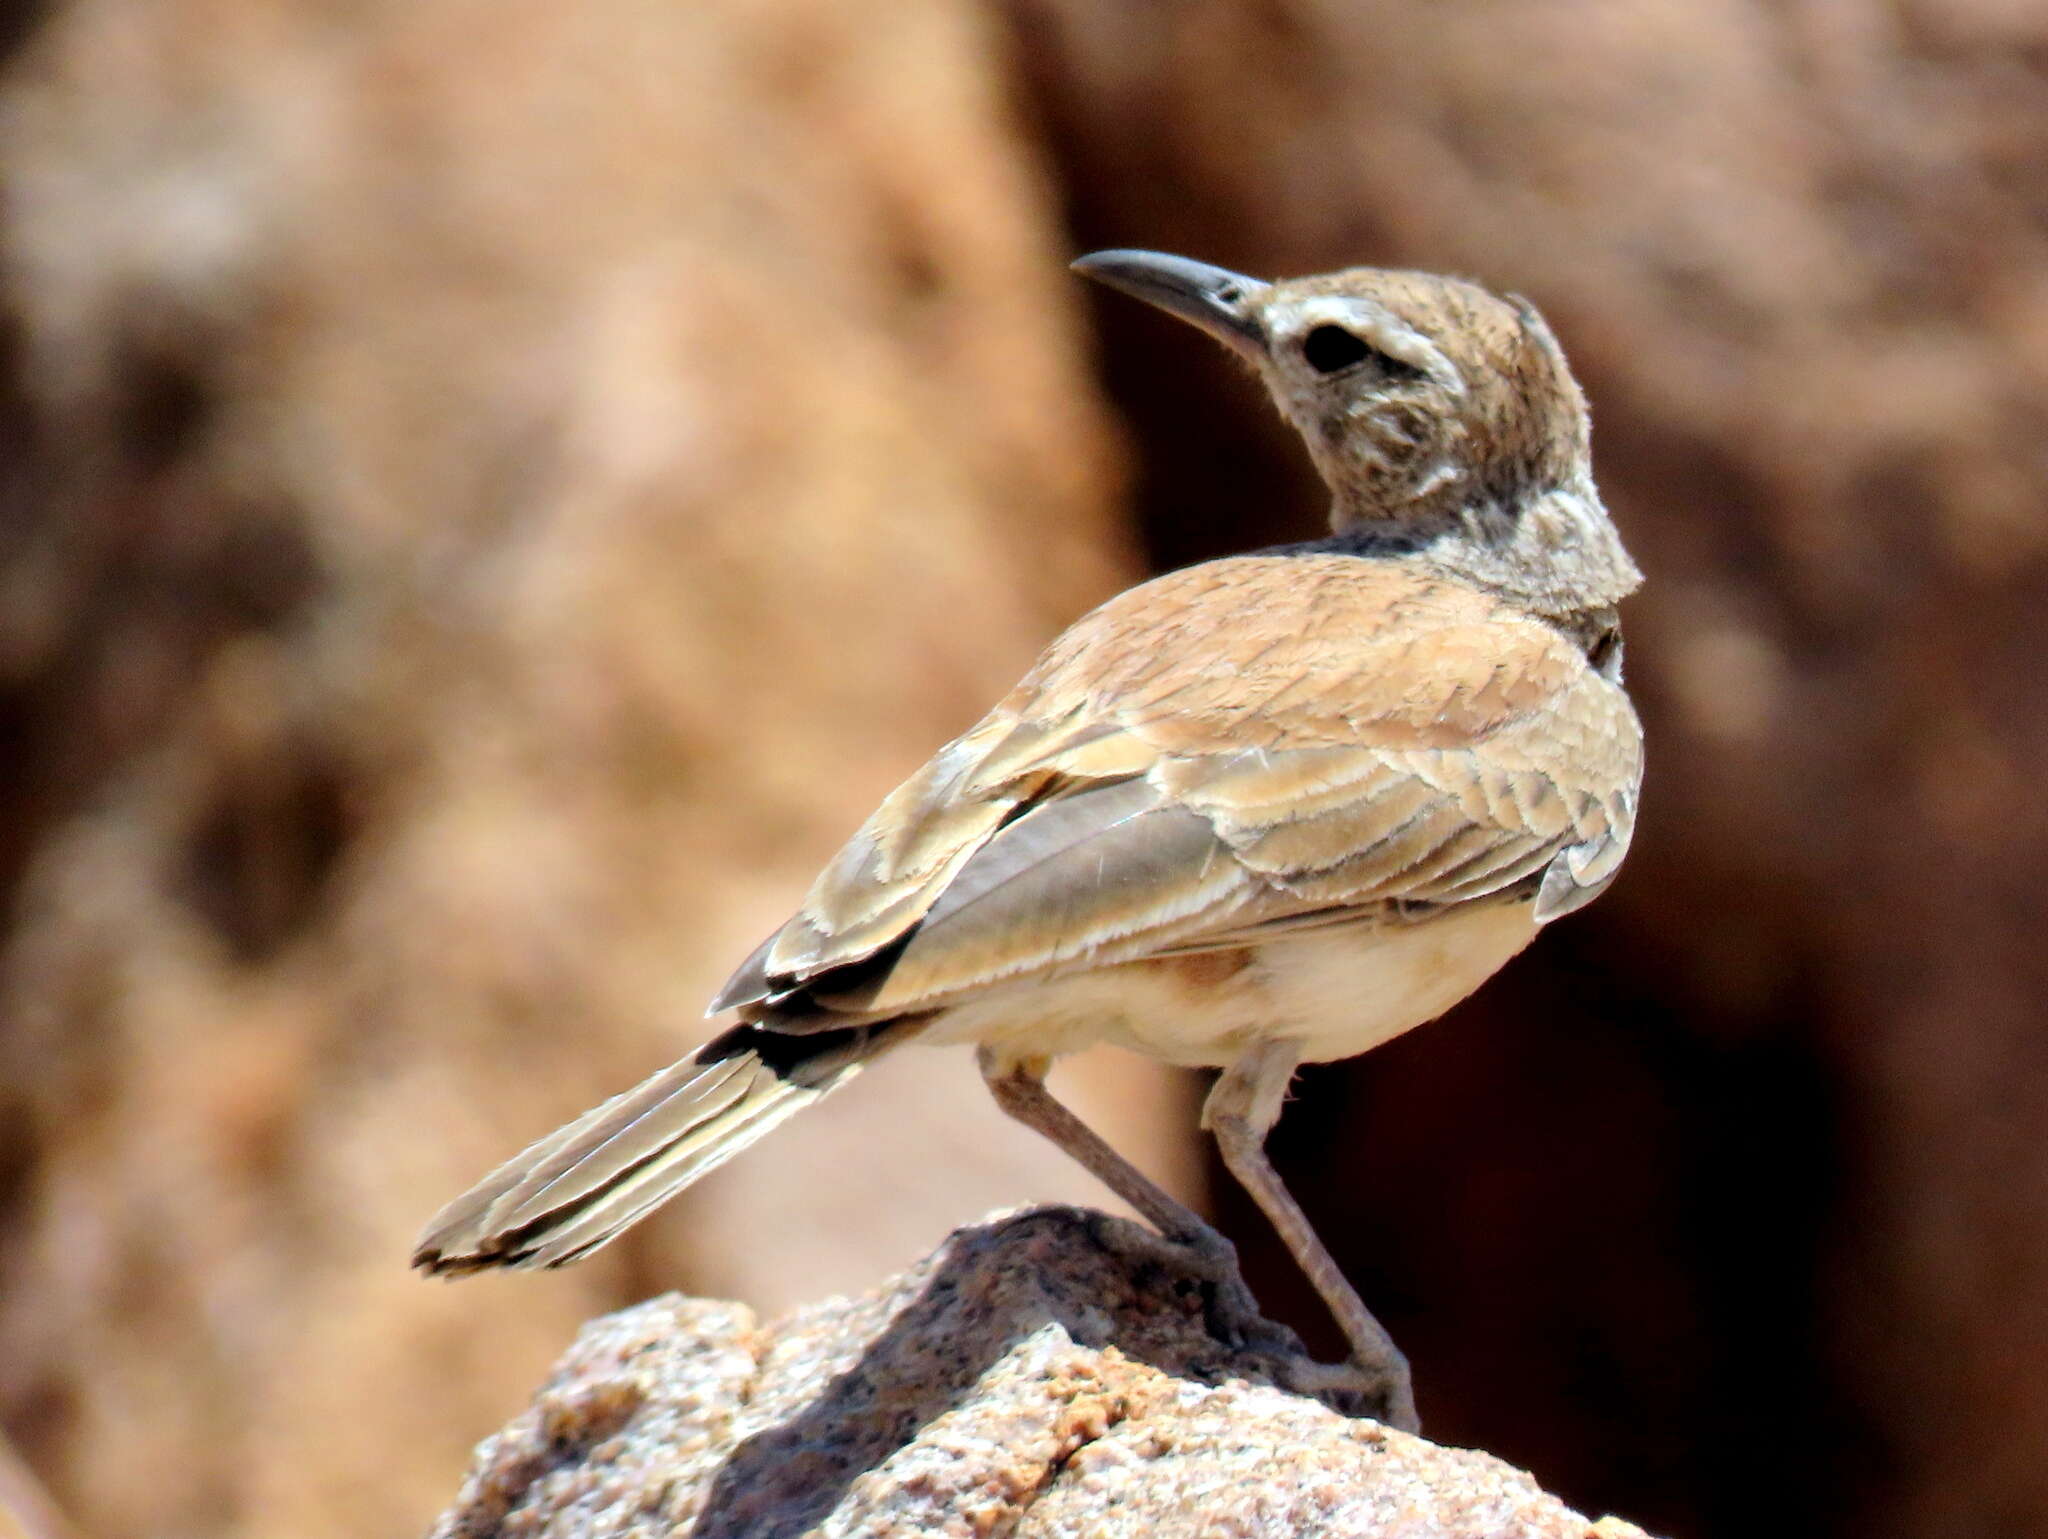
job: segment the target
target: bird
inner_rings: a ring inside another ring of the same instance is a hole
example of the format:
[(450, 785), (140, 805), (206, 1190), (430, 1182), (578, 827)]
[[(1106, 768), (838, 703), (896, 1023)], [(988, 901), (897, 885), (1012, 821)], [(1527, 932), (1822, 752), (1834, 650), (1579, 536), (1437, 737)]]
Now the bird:
[(1067, 1151), (1171, 1240), (1234, 1267), (1229, 1243), (1051, 1095), (1043, 1081), (1056, 1058), (1105, 1041), (1176, 1065), (1219, 1070), (1200, 1120), (1332, 1312), (1384, 1422), (1417, 1426), (1408, 1362), (1351, 1286), (1263, 1151), (1299, 1067), (1355, 1056), (1438, 1016), (1476, 989), (1549, 924), (1600, 895), (1624, 861), (1637, 815), (1644, 739), (1624, 683), (1618, 605), (1642, 580), (1592, 480), (1588, 406), (1555, 337), (1533, 305), (1453, 277), (1369, 266), (1272, 283), (1165, 252), (1112, 249), (1075, 261), (1075, 271), (1192, 324), (1248, 364), (1304, 443), (1330, 494), (1328, 537), (1186, 566), (1124, 590), (1057, 636), (1015, 689), (884, 800), (813, 884), (797, 912), (741, 963), (709, 1008), (738, 1020), (692, 1055), (542, 1139), (439, 1212), (418, 1242), (413, 1264), (432, 1274), (564, 1265), (586, 1256), (880, 1055), (909, 1043), (971, 1045), (998, 1107)]

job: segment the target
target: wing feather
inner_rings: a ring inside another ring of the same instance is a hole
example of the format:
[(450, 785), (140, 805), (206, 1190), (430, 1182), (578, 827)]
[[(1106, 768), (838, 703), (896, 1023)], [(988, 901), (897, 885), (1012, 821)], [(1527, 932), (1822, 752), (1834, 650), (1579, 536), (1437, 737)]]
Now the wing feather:
[(1047, 970), (1082, 957), (1093, 960), (1132, 937), (1153, 938), (1230, 905), (1251, 886), (1249, 875), (1219, 845), (1211, 825), (1197, 813), (1164, 801), (1145, 781), (1127, 781), (1079, 792), (1036, 808), (994, 837), (936, 902), (885, 974), (845, 997), (822, 989), (817, 996), (832, 1006), (879, 1013), (929, 1004), (1022, 972)]
[[(1069, 630), (999, 708), (892, 795), (819, 878), (798, 915), (750, 959), (719, 999), (787, 1030), (817, 1029), (845, 1018), (929, 1009), (993, 981), (1071, 966), (1245, 944), (1247, 938), (1407, 914), (1415, 907), (1523, 891), (1539, 876), (1538, 920), (1575, 908), (1610, 880), (1629, 841), (1641, 768), (1641, 731), (1625, 696), (1561, 633), (1510, 606), (1405, 564), (1337, 556), (1263, 556), (1208, 563), (1130, 590)], [(815, 1025), (782, 1010), (798, 996), (820, 1008)]]

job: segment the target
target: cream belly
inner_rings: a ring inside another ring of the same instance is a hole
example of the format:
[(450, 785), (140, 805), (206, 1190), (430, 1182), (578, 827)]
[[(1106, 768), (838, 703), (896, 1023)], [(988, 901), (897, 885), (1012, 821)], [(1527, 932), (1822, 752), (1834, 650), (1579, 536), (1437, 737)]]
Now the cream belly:
[(1420, 923), (1334, 927), (1229, 952), (1121, 964), (1065, 976), (998, 985), (947, 1010), (933, 1022), (924, 1041), (988, 1043), (1015, 1060), (1060, 1056), (1104, 1041), (1186, 1066), (1227, 1066), (1256, 1042), (1279, 1038), (1303, 1043), (1302, 1061), (1317, 1062), (1353, 1057), (1439, 1015), (1477, 988), (1533, 938), (1536, 929), (1531, 902), (1482, 905)]

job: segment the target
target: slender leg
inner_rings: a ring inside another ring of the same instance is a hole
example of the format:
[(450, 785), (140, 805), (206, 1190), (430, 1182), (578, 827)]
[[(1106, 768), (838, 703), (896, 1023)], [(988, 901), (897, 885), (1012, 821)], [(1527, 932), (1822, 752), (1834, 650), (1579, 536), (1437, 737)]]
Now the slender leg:
[(1142, 1215), (1170, 1243), (1182, 1251), (1182, 1265), (1209, 1283), (1208, 1325), (1221, 1338), (1273, 1356), (1281, 1378), (1302, 1393), (1315, 1393), (1330, 1387), (1351, 1390), (1352, 1384), (1328, 1385), (1291, 1332), (1266, 1320), (1242, 1277), (1234, 1244), (1201, 1217), (1158, 1187), (1046, 1090), (1042, 1080), (1048, 1066), (1046, 1059), (1018, 1061), (1002, 1059), (986, 1046), (978, 1051), (978, 1063), (997, 1105), (1009, 1116), (1040, 1133), (1087, 1168)]
[(1047, 1091), (1042, 1080), (1048, 1066), (1045, 1060), (1003, 1061), (985, 1046), (978, 1051), (978, 1063), (996, 1104), (1010, 1117), (1041, 1134), (1093, 1173), (1166, 1237), (1209, 1253), (1227, 1255), (1234, 1271), (1234, 1252), (1226, 1239), (1196, 1213), (1172, 1197), (1131, 1164)]
[(1271, 1040), (1252, 1049), (1221, 1076), (1205, 1104), (1202, 1121), (1215, 1135), (1225, 1164), (1263, 1210), (1327, 1305), (1351, 1344), (1354, 1365), (1373, 1381), (1385, 1407), (1384, 1421), (1403, 1430), (1418, 1430), (1409, 1365), (1383, 1327), (1366, 1308), (1316, 1234), (1265, 1155), (1264, 1141), (1280, 1112), (1288, 1082), (1299, 1063), (1299, 1044)]

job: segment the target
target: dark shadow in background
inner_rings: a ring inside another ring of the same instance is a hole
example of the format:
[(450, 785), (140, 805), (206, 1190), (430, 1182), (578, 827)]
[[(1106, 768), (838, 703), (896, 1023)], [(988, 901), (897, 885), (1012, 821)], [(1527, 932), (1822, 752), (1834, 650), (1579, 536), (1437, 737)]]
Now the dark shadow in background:
[[(1524, 1466), (1582, 1511), (1621, 1513), (1659, 1533), (1698, 1535), (1828, 1532), (1864, 1438), (1829, 1377), (1819, 1277), (1839, 1195), (1839, 1114), (1804, 1005), (1790, 998), (1772, 1019), (1735, 1022), (1687, 1014), (1622, 922), (1596, 907), (1558, 927), (1452, 1018), (1352, 1063), (1305, 1074), (1272, 1143), (1276, 1161), (1353, 1279), (1415, 1361), (1419, 1396), (1432, 1437), (1487, 1449)], [(1143, 532), (1159, 568), (1319, 533), (1319, 489), (1256, 388), (1155, 325), (1103, 318), (1104, 378), (1137, 443)], [(1219, 1210), (1262, 1301), (1322, 1351), (1338, 1352), (1337, 1336), (1283, 1249), (1219, 1165), (1211, 1170)], [(1077, 248), (1131, 238), (1129, 231), (1083, 230)]]
[[(1432, 1438), (1486, 1449), (1522, 1465), (1582, 1511), (1619, 1513), (1657, 1532), (1688, 1536), (1840, 1533), (1874, 1457), (1873, 1438), (1834, 1379), (1824, 1281), (1843, 1206), (1845, 1131), (1819, 1005), (1794, 965), (1741, 1017), (1700, 1010), (1691, 990), (1673, 988), (1682, 937), (1666, 953), (1641, 920), (1711, 894), (1677, 893), (1671, 906), (1606, 902), (1557, 927), (1451, 1018), (1348, 1064), (1306, 1072), (1271, 1144), (1276, 1160), (1347, 1272), (1414, 1360), (1422, 1412)], [(1321, 534), (1325, 498), (1303, 450), (1246, 372), (1185, 326), (1110, 296), (1090, 295), (1101, 377), (1133, 440), (1135, 509), (1154, 570)], [(1074, 250), (1157, 246), (1272, 278), (1388, 259), (1363, 230), (1358, 248), (1261, 261), (1248, 233), (1209, 222), (1196, 195), (1163, 185), (1136, 200), (1096, 181), (1095, 148), (1063, 139), (1058, 108), (1033, 104), (1064, 178)], [(1218, 1165), (1211, 1168), (1215, 1204), (1263, 1303), (1327, 1356), (1341, 1349), (1320, 1304), (1255, 1209)], [(1657, 800), (1651, 787), (1641, 839), (1656, 839)], [(1718, 896), (1743, 904), (1771, 901), (1753, 892)]]

